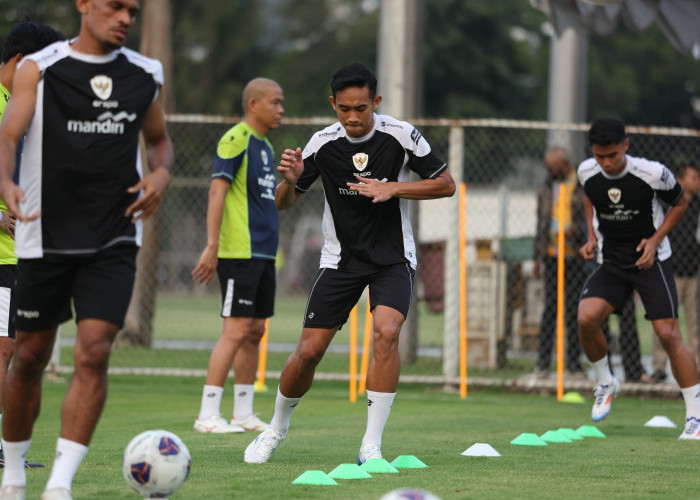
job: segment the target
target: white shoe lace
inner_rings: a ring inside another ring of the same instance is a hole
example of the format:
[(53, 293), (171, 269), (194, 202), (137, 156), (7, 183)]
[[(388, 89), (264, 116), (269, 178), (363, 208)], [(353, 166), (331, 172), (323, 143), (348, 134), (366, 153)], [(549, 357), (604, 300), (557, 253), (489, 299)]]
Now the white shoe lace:
[(271, 430), (267, 430), (258, 436), (255, 441), (255, 450), (257, 455), (264, 456), (268, 456), (272, 454), (281, 441), (282, 439), (278, 434)]
[(360, 458), (362, 462), (369, 460), (369, 459), (382, 458), (381, 451), (379, 447), (373, 444), (366, 444), (361, 447), (360, 454)]
[(694, 417), (689, 417), (686, 422), (686, 427), (684, 433), (684, 434), (689, 435), (693, 435), (697, 432), (699, 427), (700, 427), (700, 420)]

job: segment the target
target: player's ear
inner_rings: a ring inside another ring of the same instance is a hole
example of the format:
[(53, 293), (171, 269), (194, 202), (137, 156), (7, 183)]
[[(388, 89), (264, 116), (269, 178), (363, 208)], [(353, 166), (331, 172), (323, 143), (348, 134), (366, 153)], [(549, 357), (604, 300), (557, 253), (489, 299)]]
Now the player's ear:
[(336, 106), (334, 97), (333, 96), (329, 96), (329, 102), (335, 111)]
[(373, 104), (373, 110), (376, 110), (379, 106), (382, 100), (382, 96), (381, 95), (377, 95), (374, 97)]

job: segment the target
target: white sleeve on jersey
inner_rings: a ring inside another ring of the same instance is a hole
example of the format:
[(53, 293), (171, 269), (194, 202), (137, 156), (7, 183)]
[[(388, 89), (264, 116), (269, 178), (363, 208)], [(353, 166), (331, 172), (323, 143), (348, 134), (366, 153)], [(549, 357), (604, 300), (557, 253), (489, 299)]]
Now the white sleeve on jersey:
[(407, 122), (398, 120), (388, 115), (375, 115), (376, 124), (376, 128), (395, 137), (404, 149), (411, 151), (416, 157), (423, 157), (431, 152), (431, 147), (427, 141), (414, 126)]

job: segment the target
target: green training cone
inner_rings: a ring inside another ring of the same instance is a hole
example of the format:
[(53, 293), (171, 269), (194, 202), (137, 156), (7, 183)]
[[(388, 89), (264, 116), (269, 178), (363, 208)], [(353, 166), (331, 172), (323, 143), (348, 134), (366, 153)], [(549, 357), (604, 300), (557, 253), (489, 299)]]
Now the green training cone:
[(554, 443), (569, 443), (574, 442), (563, 433), (557, 430), (549, 430), (540, 436), (544, 441)]
[(339, 484), (333, 479), (320, 470), (308, 470), (294, 480), (292, 484), (320, 485), (335, 485)]
[(269, 390), (268, 386), (266, 384), (262, 384), (262, 386), (257, 380), (254, 384), (254, 392), (268, 392)]
[(536, 434), (532, 433), (523, 433), (510, 442), (512, 444), (516, 445), (533, 446), (546, 446), (548, 443), (542, 439)]
[(560, 428), (559, 431), (560, 432), (567, 436), (569, 439), (574, 440), (583, 440), (583, 438), (578, 432), (571, 428)]
[(411, 469), (420, 468), (427, 468), (428, 466), (415, 456), (411, 455), (402, 455), (399, 456), (391, 462), (391, 465), (397, 468), (413, 468)]
[(596, 427), (591, 425), (581, 425), (576, 431), (583, 437), (591, 437), (604, 438), (607, 436)]
[(574, 403), (584, 403), (586, 400), (580, 393), (573, 391), (564, 394), (562, 398), (561, 402)]
[(334, 479), (362, 479), (371, 478), (372, 476), (361, 468), (357, 464), (349, 463), (344, 464), (340, 464), (327, 475)]
[(365, 472), (372, 473), (396, 473), (400, 472), (385, 459), (374, 458), (376, 459), (370, 459), (365, 462), (360, 466)]

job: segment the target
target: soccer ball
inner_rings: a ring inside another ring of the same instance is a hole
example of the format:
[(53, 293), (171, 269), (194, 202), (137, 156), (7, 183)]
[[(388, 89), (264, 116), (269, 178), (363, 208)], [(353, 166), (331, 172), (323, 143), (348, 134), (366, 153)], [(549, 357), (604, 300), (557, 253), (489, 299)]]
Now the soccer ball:
[(383, 495), (379, 500), (439, 500), (441, 499), (429, 491), (413, 488), (402, 488), (393, 490)]
[(190, 454), (188, 449), (178, 436), (165, 430), (148, 430), (134, 437), (126, 447), (123, 457), (122, 471), (127, 484), (145, 498), (164, 498), (172, 494), (182, 486), (188, 476), (190, 468)]

